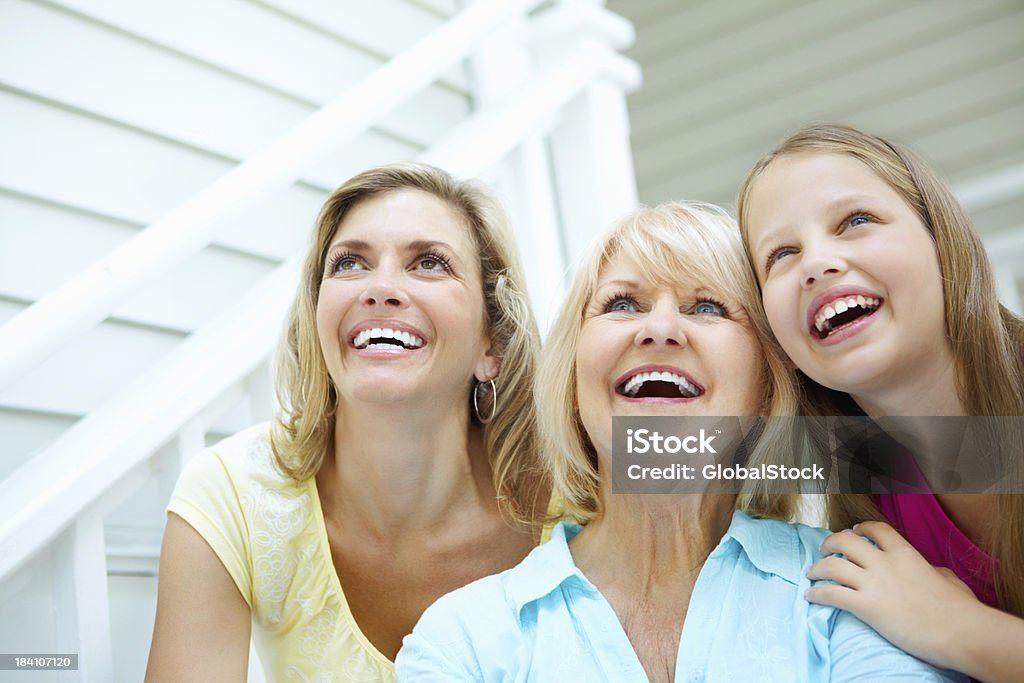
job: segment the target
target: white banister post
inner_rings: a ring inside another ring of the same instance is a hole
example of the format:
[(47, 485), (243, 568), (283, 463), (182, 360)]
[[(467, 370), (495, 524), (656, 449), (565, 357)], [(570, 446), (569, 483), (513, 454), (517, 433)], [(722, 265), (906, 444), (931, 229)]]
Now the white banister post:
[(556, 8), (569, 18), (550, 22), (557, 27), (575, 20), (581, 24), (570, 33), (564, 32), (554, 49), (548, 48), (553, 53), (588, 43), (597, 44), (609, 58), (607, 68), (568, 105), (559, 125), (553, 130), (550, 139), (568, 262), (575, 264), (594, 236), (605, 229), (611, 221), (636, 208), (638, 199), (631, 147), (626, 94), (640, 86), (639, 67), (627, 70), (613, 68), (610, 57), (618, 50), (628, 47), (634, 39), (633, 27), (624, 19), (600, 10), (601, 2), (578, 0), (561, 0)]
[(515, 197), (513, 204), (521, 213), (519, 239), (519, 246), (535, 313), (542, 336), (546, 335), (564, 295), (565, 289), (566, 258), (556, 206), (556, 198), (551, 176), (552, 170), (547, 145), (540, 137), (532, 136), (524, 141), (507, 161), (517, 181), (510, 189)]
[[(492, 173), (495, 187), (500, 194), (510, 219), (523, 265), (532, 305), (542, 333), (546, 332), (553, 309), (561, 300), (563, 289), (564, 262), (550, 166), (546, 143), (540, 134), (529, 134)], [(526, 17), (522, 16), (516, 21), (510, 22), (478, 51), (470, 61), (475, 105), (479, 108), (503, 104), (522, 86), (539, 75), (528, 44), (529, 28)]]
[(637, 207), (638, 199), (629, 135), (629, 125), (624, 90), (621, 85), (602, 80), (592, 84), (568, 107), (563, 123), (552, 133), (552, 149), (569, 262), (574, 264), (595, 236), (606, 228), (611, 222)]
[(63, 536), (58, 546), (54, 593), (57, 650), (61, 654), (79, 654), (79, 671), (60, 671), (59, 681), (105, 682), (113, 680), (113, 670), (106, 561), (103, 520), (99, 514), (91, 512), (80, 517)]

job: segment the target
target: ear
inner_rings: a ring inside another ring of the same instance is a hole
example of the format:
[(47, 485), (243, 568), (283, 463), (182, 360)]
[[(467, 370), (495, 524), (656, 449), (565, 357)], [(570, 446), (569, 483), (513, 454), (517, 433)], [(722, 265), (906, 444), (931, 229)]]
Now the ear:
[(485, 382), (497, 378), (501, 371), (503, 356), (503, 348), (496, 340), (491, 339), (488, 347), (481, 356), (475, 369), (474, 375), (478, 381)]

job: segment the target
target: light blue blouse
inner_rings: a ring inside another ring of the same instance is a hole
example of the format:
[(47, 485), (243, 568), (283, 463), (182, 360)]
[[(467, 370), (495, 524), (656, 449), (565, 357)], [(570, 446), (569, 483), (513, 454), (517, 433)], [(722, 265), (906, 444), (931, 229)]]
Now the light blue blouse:
[[(828, 532), (802, 525), (757, 519), (736, 511), (728, 531), (702, 568), (691, 597), (677, 653), (676, 682), (727, 681), (927, 681), (966, 680), (957, 674), (939, 671), (897, 649), (858, 619), (844, 611), (809, 603), (802, 596), (810, 584), (804, 574), (807, 567), (820, 558), (819, 546)], [(441, 598), (427, 610), (405, 642), (395, 663), (398, 681), (636, 682), (648, 679), (612, 607), (574, 564), (567, 544), (581, 527), (563, 523), (556, 526), (549, 542), (533, 550), (519, 565), (498, 575), (483, 578)]]

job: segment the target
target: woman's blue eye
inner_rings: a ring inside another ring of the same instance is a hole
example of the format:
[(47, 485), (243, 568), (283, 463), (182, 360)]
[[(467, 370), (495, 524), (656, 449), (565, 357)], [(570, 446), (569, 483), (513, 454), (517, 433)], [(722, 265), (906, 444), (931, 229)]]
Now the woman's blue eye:
[(336, 272), (341, 271), (351, 271), (359, 269), (362, 267), (358, 259), (353, 256), (341, 256), (335, 259), (332, 270)]
[(447, 259), (440, 255), (428, 253), (420, 256), (417, 262), (417, 267), (423, 271), (434, 272), (446, 272), (451, 270), (450, 263)]
[(698, 314), (723, 315), (724, 313), (724, 307), (714, 302), (706, 301), (698, 303), (694, 308), (694, 313)]
[(606, 305), (605, 310), (608, 312), (635, 312), (637, 309), (635, 301), (629, 298), (617, 298), (612, 300)]

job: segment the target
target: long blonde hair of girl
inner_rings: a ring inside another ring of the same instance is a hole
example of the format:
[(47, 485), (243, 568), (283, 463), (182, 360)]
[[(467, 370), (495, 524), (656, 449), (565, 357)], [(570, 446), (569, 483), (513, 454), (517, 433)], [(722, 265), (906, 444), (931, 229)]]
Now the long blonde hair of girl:
[[(741, 230), (747, 244), (749, 195), (757, 178), (776, 158), (793, 153), (825, 153), (849, 155), (865, 164), (905, 200), (929, 231), (936, 245), (944, 292), (946, 331), (956, 363), (957, 392), (969, 416), (1024, 416), (1024, 321), (999, 304), (992, 270), (982, 242), (972, 223), (943, 180), (905, 147), (841, 124), (814, 124), (798, 130), (755, 165), (741, 187), (738, 198), (738, 211)], [(992, 556), (998, 562), (997, 587), (1002, 604), (1010, 613), (1024, 617), (1024, 501), (1024, 495), (998, 495)], [(867, 519), (883, 519), (870, 495), (829, 495), (827, 506), (828, 525), (836, 531)], [(844, 415), (856, 409), (849, 395), (825, 388), (799, 373), (803, 386), (801, 412), (808, 415)]]

